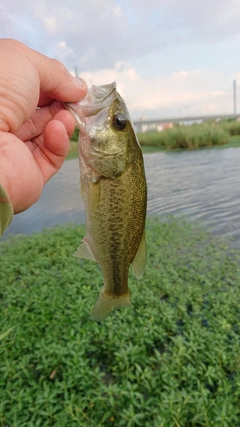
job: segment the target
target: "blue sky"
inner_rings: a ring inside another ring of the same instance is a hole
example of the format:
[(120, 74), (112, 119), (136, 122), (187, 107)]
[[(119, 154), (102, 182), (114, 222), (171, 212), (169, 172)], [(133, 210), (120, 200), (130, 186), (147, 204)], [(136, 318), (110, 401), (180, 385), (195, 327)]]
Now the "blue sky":
[[(240, 0), (89, 0), (84, 2), (79, 0), (39, 0), (35, 3), (30, 0), (2, 0), (0, 7), (0, 37), (11, 37), (22, 41), (34, 49), (62, 61), (72, 73), (77, 68), (80, 76), (84, 77), (88, 84), (106, 84), (116, 80), (120, 92), (127, 104), (133, 119), (144, 117), (152, 118), (161, 116), (205, 114), (209, 113), (227, 113), (233, 111), (233, 79), (237, 81), (238, 94), (240, 90)], [(239, 94), (237, 100), (240, 111), (240, 99)]]

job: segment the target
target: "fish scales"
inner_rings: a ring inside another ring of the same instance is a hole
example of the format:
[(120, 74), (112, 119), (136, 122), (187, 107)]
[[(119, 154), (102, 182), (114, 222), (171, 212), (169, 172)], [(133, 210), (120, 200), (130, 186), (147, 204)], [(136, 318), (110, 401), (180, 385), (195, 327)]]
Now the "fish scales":
[(104, 279), (104, 286), (93, 309), (92, 316), (95, 320), (102, 320), (115, 308), (131, 305), (128, 283), (129, 266), (132, 265), (135, 274), (138, 279), (144, 271), (146, 260), (146, 251), (144, 230), (147, 200), (147, 191), (142, 152), (133, 129), (129, 115), (124, 102), (116, 90), (115, 84), (91, 88), (88, 101), (82, 106), (66, 105), (73, 113), (80, 128), (79, 152), (82, 189), (85, 203), (86, 219), (86, 236), (75, 254), (77, 256), (97, 261), (101, 268)]
[[(142, 213), (143, 205), (146, 203), (144, 181), (141, 186), (136, 179), (131, 169), (125, 172), (123, 176), (110, 182), (105, 179), (100, 180), (99, 184), (93, 184), (99, 186), (100, 197), (98, 207), (94, 212), (91, 208), (91, 191), (84, 191), (86, 195), (86, 214), (87, 212), (86, 223), (88, 241), (93, 251), (96, 261), (100, 264), (105, 280), (105, 292), (108, 294), (120, 295), (128, 293), (128, 289), (127, 282), (129, 266), (132, 262), (136, 254), (136, 250), (139, 246), (144, 228), (144, 221)], [(137, 182), (141, 190), (136, 188)], [(106, 206), (110, 207), (106, 212)]]

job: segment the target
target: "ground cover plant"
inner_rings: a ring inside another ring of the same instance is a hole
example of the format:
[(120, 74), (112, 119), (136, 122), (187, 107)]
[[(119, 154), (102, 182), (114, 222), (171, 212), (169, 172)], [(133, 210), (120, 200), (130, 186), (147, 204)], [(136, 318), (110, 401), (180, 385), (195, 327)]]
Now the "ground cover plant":
[(138, 282), (130, 272), (129, 284), (133, 303), (132, 307), (115, 311), (102, 324), (90, 320), (91, 308), (102, 285), (102, 276), (95, 262), (75, 259), (72, 255), (84, 234), (84, 227), (75, 225), (57, 227), (41, 233), (2, 242), (0, 248), (0, 427), (72, 427), (76, 426), (89, 427), (111, 426), (118, 427), (211, 427), (239, 427), (240, 413), (240, 286), (239, 252), (230, 251), (224, 241), (216, 239), (195, 225), (173, 219), (163, 222), (150, 218), (147, 223), (148, 263), (143, 278)]

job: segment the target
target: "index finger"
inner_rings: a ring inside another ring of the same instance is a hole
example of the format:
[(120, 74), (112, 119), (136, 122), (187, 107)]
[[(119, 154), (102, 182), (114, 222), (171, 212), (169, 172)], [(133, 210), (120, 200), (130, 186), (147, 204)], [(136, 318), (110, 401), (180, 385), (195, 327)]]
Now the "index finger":
[(73, 77), (68, 71), (62, 63), (57, 60), (47, 57), (35, 51), (35, 56), (38, 59), (34, 62), (38, 72), (40, 80), (40, 92), (46, 94), (41, 98), (41, 102), (49, 102), (50, 98), (64, 102), (75, 102), (81, 99), (86, 95), (87, 91), (87, 86), (84, 80), (77, 78)]
[[(38, 107), (44, 107), (50, 105), (55, 99), (56, 101), (56, 97), (53, 98), (53, 97), (48, 94), (44, 92), (40, 92), (39, 100), (38, 105)], [(81, 97), (74, 101), (70, 101), (73, 102), (78, 101), (83, 97), (81, 96)], [(87, 87), (85, 82), (83, 80), (85, 86)], [(68, 101), (64, 101), (62, 102), (66, 102)], [(78, 79), (81, 80), (83, 79)]]

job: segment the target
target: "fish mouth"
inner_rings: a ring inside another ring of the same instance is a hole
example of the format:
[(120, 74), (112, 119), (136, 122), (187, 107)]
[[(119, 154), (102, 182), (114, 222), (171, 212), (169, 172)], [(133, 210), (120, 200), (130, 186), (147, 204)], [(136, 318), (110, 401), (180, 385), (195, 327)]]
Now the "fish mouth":
[(90, 88), (89, 92), (86, 96), (81, 102), (81, 107), (82, 107), (86, 117), (89, 117), (97, 114), (105, 108), (109, 106), (111, 101), (112, 95), (116, 90), (116, 84), (114, 81), (113, 83), (106, 85), (98, 86), (94, 86), (94, 85)]
[(106, 108), (108, 108), (116, 94), (117, 85), (114, 81), (113, 83), (105, 85), (99, 86), (92, 85), (84, 99), (78, 102), (74, 103), (63, 103), (66, 109), (70, 111), (74, 117), (76, 124), (79, 128), (81, 132), (86, 132), (86, 125), (85, 118), (97, 115), (99, 113)]
[(86, 128), (85, 122), (82, 118), (77, 112), (76, 110), (77, 106), (77, 102), (76, 104), (70, 103), (63, 103), (64, 107), (69, 111), (70, 111), (73, 116), (75, 120), (75, 122), (77, 126), (80, 130), (82, 132), (84, 132)]

